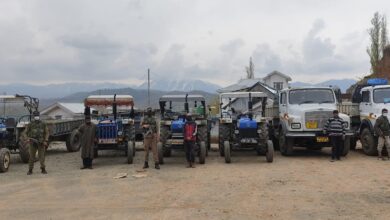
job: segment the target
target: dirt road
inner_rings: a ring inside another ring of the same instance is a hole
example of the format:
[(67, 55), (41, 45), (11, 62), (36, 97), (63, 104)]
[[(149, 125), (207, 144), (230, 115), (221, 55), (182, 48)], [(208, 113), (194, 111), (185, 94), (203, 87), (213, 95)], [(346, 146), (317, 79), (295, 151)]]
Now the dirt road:
[[(265, 163), (265, 156), (255, 156), (255, 152), (234, 152), (232, 164), (225, 164), (223, 159), (215, 152), (210, 153), (205, 165), (199, 165), (194, 169), (184, 168), (184, 156), (182, 152), (173, 153), (173, 157), (168, 158), (160, 171), (150, 169), (145, 173), (148, 177), (140, 178), (131, 177), (142, 165), (143, 152), (138, 150), (134, 165), (125, 165), (125, 157), (119, 152), (106, 152), (95, 161), (95, 170), (80, 170), (80, 160), (79, 153), (67, 153), (65, 146), (56, 146), (47, 153), (47, 168), (49, 175), (41, 175), (36, 167), (34, 175), (26, 177), (27, 165), (20, 162), (17, 156), (13, 156), (13, 162), (8, 173), (0, 174), (0, 219), (390, 219), (390, 161), (379, 161), (372, 157), (365, 156), (359, 151), (351, 152), (345, 160), (333, 163), (329, 163), (329, 150), (315, 151), (298, 150), (293, 157), (283, 157), (277, 153), (273, 164)], [(128, 173), (129, 177), (122, 179), (112, 179), (116, 175), (123, 172)]]

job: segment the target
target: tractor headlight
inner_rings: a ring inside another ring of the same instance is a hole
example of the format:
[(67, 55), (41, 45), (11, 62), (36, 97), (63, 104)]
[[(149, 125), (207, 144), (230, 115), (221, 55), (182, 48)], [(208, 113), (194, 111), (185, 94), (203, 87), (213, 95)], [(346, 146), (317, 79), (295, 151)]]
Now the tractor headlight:
[(122, 131), (118, 131), (118, 136), (122, 136), (123, 132)]
[(235, 134), (239, 134), (239, 130), (235, 130)]
[(301, 123), (292, 123), (291, 126), (292, 129), (300, 129), (301, 127)]
[(257, 131), (258, 134), (261, 134), (262, 132), (261, 128), (260, 130), (259, 128)]

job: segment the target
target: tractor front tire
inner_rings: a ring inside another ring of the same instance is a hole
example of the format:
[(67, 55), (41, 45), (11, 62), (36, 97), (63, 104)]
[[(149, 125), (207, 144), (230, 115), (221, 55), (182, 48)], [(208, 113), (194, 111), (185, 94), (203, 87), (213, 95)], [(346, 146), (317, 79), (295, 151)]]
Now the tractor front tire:
[(203, 141), (200, 142), (199, 155), (199, 163), (201, 164), (205, 164), (206, 154), (207, 150), (206, 145), (207, 144)]
[(225, 141), (228, 141), (230, 138), (230, 130), (229, 126), (222, 124), (220, 124), (219, 127), (219, 148), (220, 156), (223, 157), (224, 157), (225, 150), (224, 149)]
[(161, 142), (158, 142), (157, 146), (158, 156), (159, 162), (160, 164), (164, 164), (164, 154), (163, 156), (164, 152), (163, 145)]
[(272, 163), (273, 161), (274, 151), (273, 142), (270, 140), (267, 141), (267, 146), (266, 159), (268, 163)]
[(231, 163), (231, 149), (230, 142), (228, 141), (224, 141), (224, 145), (223, 150), (224, 148), (224, 153), (225, 163)]
[(9, 149), (5, 148), (1, 148), (0, 151), (0, 172), (3, 173), (8, 171), (10, 163), (11, 155)]
[(133, 163), (134, 153), (134, 142), (130, 141), (128, 142), (127, 151), (127, 162), (128, 164), (132, 164)]

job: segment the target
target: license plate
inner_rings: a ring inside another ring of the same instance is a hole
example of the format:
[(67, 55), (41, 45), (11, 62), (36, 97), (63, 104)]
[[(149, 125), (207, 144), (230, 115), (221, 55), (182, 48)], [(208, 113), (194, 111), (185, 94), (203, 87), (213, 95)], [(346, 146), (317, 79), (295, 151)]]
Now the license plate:
[(182, 145), (183, 144), (183, 140), (177, 140), (174, 139), (170, 140), (170, 143), (173, 145)]
[(99, 144), (115, 144), (116, 143), (116, 139), (99, 139)]
[(329, 142), (329, 138), (327, 137), (316, 137), (316, 141), (319, 143), (324, 143)]
[(318, 128), (318, 124), (317, 121), (308, 121), (310, 122), (306, 122), (306, 128), (309, 129), (317, 129)]

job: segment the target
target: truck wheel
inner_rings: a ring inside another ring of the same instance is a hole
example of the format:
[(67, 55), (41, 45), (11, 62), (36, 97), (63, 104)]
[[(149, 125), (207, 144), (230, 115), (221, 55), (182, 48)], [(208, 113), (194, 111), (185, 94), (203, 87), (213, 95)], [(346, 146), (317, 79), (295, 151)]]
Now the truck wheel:
[(267, 142), (267, 146), (266, 159), (268, 163), (274, 162), (273, 161), (274, 149), (272, 141), (268, 140)]
[(23, 163), (28, 163), (29, 161), (30, 156), (29, 153), (29, 144), (22, 142), (24, 141), (19, 141), (18, 144), (20, 158)]
[(66, 145), (68, 152), (75, 152), (80, 150), (81, 144), (81, 140), (79, 132), (76, 129), (71, 132), (71, 134), (67, 137), (66, 144)]
[(159, 141), (157, 145), (158, 155), (159, 163), (162, 164), (164, 164), (164, 160), (163, 149), (163, 144), (160, 142)]
[(128, 164), (132, 164), (133, 163), (134, 151), (134, 142), (130, 141), (128, 142), (127, 153), (127, 162)]
[(279, 137), (279, 143), (280, 151), (283, 156), (288, 156), (292, 155), (293, 150), (293, 146), (294, 140), (293, 138), (287, 138), (284, 133), (281, 133)]
[(224, 153), (225, 163), (231, 163), (231, 151), (230, 142), (228, 141), (224, 141), (224, 145), (223, 150), (224, 148)]
[(225, 154), (224, 147), (224, 142), (229, 140), (230, 136), (230, 130), (228, 126), (221, 124), (219, 126), (219, 148), (220, 156), (223, 157), (224, 157), (224, 152)]
[(10, 153), (9, 149), (5, 148), (1, 148), (0, 151), (0, 172), (7, 172), (10, 164)]
[(200, 142), (199, 157), (199, 163), (201, 164), (205, 164), (206, 152), (207, 152), (206, 143), (203, 141)]
[(377, 140), (373, 135), (368, 128), (364, 128), (366, 129), (363, 129), (360, 140), (361, 140), (363, 150), (366, 155), (374, 156), (377, 155)]
[(341, 155), (345, 157), (349, 152), (350, 150), (351, 137), (347, 136), (346, 135), (344, 142), (344, 147)]

